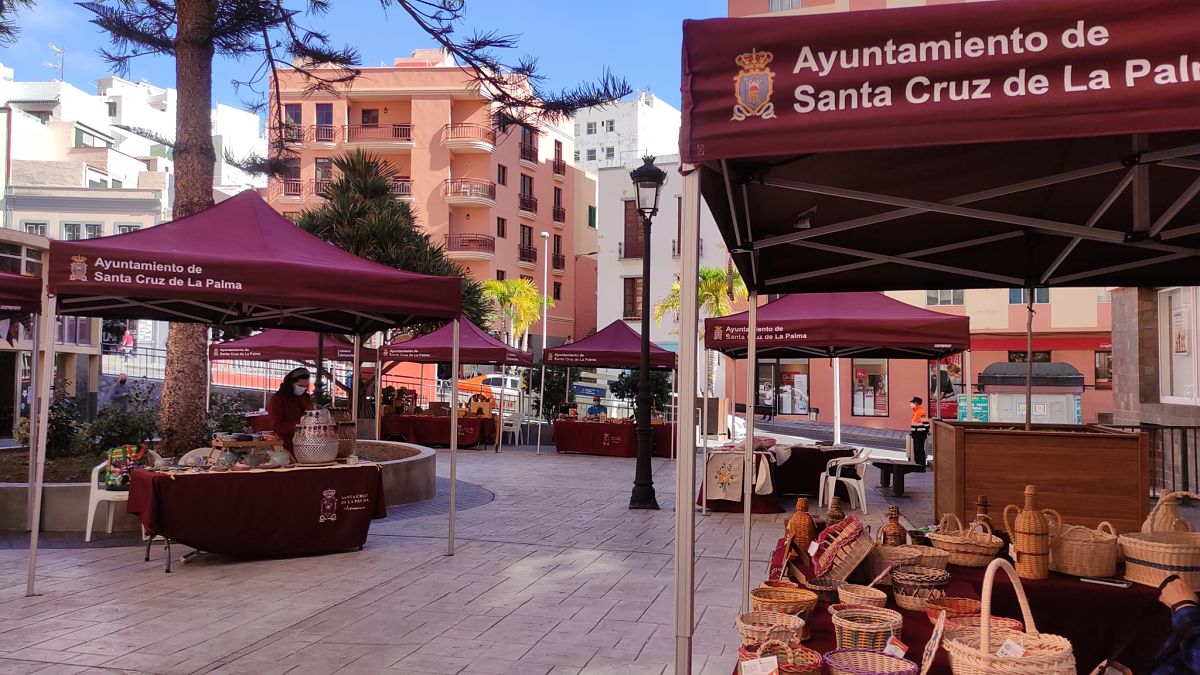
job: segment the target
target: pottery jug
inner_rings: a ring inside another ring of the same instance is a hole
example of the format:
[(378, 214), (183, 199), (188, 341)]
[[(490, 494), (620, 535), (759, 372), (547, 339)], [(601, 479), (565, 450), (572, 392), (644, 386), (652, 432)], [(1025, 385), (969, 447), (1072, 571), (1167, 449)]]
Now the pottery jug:
[(847, 517), (841, 507), (841, 498), (834, 494), (830, 499), (830, 504), (826, 516), (826, 528), (830, 527), (840, 522)]
[(797, 553), (802, 562), (806, 562), (809, 558), (807, 551), (815, 535), (816, 527), (814, 519), (808, 512), (808, 498), (801, 497), (796, 500), (796, 511), (790, 518), (785, 527), (786, 536), (792, 541), (793, 551)]
[[(1062, 526), (1062, 517), (1052, 509), (1038, 509), (1036, 485), (1027, 485), (1024, 492), (1024, 506), (1020, 508), (1011, 504), (1006, 506), (1003, 512), (1004, 525), (1011, 539), (1018, 576), (1028, 579), (1046, 579), (1049, 575), (1049, 555), (1051, 539), (1058, 536)], [(1016, 513), (1015, 521), (1009, 518), (1012, 512)]]
[(887, 523), (879, 530), (879, 544), (883, 546), (900, 546), (907, 543), (907, 531), (899, 522), (901, 515), (897, 506), (892, 505), (888, 507), (887, 516)]

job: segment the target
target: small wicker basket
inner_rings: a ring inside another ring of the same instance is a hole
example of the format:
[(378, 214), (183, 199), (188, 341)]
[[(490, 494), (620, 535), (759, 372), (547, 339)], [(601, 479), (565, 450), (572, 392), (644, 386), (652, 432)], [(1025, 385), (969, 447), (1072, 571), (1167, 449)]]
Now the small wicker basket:
[(818, 595), (819, 599), (825, 602), (835, 602), (838, 598), (838, 590), (842, 585), (846, 583), (844, 580), (823, 578), (808, 579), (805, 583), (806, 587), (814, 592)]
[(883, 574), (888, 567), (919, 564), (922, 557), (920, 547), (911, 545), (891, 546), (885, 546), (875, 545), (868, 555), (863, 565), (869, 577), (874, 578), (884, 574), (878, 583), (882, 585), (891, 585), (891, 573)]
[(758, 645), (743, 645), (739, 650), (739, 662), (773, 655), (777, 657), (779, 668), (779, 672), (797, 675), (820, 675), (822, 668), (822, 658), (820, 653), (797, 644), (790, 644), (777, 640), (770, 640)]
[(924, 611), (926, 600), (945, 598), (945, 590), (949, 582), (950, 574), (944, 570), (913, 565), (900, 567), (893, 570), (893, 595), (898, 606), (904, 609), (915, 611)]
[(876, 588), (857, 584), (843, 584), (838, 589), (838, 595), (840, 603), (876, 607), (885, 607), (888, 598), (887, 593)]
[(1125, 579), (1136, 583), (1156, 587), (1170, 574), (1178, 574), (1191, 588), (1200, 588), (1200, 533), (1176, 531), (1125, 534), (1118, 536), (1121, 554), (1125, 560)]
[(970, 598), (948, 597), (926, 600), (925, 609), (931, 624), (936, 624), (940, 613), (945, 610), (947, 617), (947, 626), (953, 621), (961, 617), (979, 617), (981, 610), (981, 601)]
[[(949, 553), (948, 563), (965, 567), (986, 567), (1003, 546), (1002, 540), (993, 534), (989, 525), (977, 520), (971, 527), (981, 526), (986, 532), (981, 532), (965, 529), (956, 515), (947, 512), (941, 519), (938, 531), (928, 535), (934, 546)], [(949, 527), (951, 518), (956, 527)]]
[(845, 580), (867, 556), (874, 546), (868, 533), (856, 516), (850, 515), (841, 522), (822, 531), (817, 540), (819, 547), (814, 559), (814, 576)]
[(750, 644), (758, 644), (773, 640), (780, 640), (787, 643), (800, 643), (805, 624), (804, 620), (793, 615), (776, 612), (757, 611), (740, 614), (736, 620), (736, 625), (740, 633), (743, 645)]
[(904, 618), (897, 612), (886, 608), (866, 607), (852, 607), (840, 611), (833, 616), (833, 620), (837, 649), (862, 649), (881, 651), (885, 648), (890, 637), (900, 637)]
[(817, 594), (810, 590), (801, 588), (780, 588), (761, 587), (750, 590), (752, 608), (756, 611), (768, 611), (801, 616), (808, 616), (815, 607), (818, 601)]
[(832, 675), (918, 675), (919, 665), (909, 660), (873, 651), (858, 649), (838, 649), (824, 654), (823, 660)]
[(769, 579), (763, 581), (759, 587), (782, 588), (800, 588), (800, 585), (793, 581), (785, 579)]
[(1116, 532), (1110, 523), (1102, 522), (1096, 530), (1080, 526), (1064, 525), (1058, 536), (1051, 541), (1049, 556), (1049, 568), (1053, 571), (1074, 576), (1089, 577), (1110, 577), (1115, 573), (1118, 553), (1118, 541)]

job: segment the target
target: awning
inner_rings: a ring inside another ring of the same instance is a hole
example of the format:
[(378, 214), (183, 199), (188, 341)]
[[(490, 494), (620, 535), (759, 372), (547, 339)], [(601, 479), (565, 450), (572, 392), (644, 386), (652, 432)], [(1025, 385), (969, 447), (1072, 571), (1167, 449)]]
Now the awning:
[[(603, 368), (640, 368), (641, 335), (628, 326), (624, 321), (618, 320), (594, 334), (576, 342), (545, 350), (545, 364), (549, 366), (563, 366)], [(650, 342), (650, 370), (671, 370), (675, 368), (676, 354), (666, 350)]]
[[(533, 355), (503, 343), (468, 320), (458, 319), (460, 326), (460, 363), (519, 366), (533, 366)], [(451, 358), (453, 323), (449, 323), (435, 331), (406, 341), (384, 345), (380, 350), (381, 361), (393, 361), (427, 363), (448, 363)]]
[(41, 278), (30, 276), (0, 272), (0, 320), (9, 319), (40, 312), (42, 284)]
[[(210, 344), (208, 357), (212, 360), (241, 360), (270, 361), (274, 360), (315, 361), (318, 353), (318, 334), (314, 332), (272, 329), (245, 338)], [(354, 361), (353, 343), (338, 335), (326, 334), (323, 339), (323, 359), (330, 361)], [(375, 361), (375, 349), (361, 348), (360, 358), (364, 361)]]

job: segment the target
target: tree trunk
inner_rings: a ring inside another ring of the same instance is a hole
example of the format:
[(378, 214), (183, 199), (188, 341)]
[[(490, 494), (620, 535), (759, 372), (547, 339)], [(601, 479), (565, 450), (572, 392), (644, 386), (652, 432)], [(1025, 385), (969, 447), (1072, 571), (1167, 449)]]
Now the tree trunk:
[[(178, 0), (177, 7), (176, 70), (177, 104), (176, 137), (174, 149), (175, 177), (175, 195), (173, 218), (178, 219), (201, 211), (213, 205), (212, 191), (215, 159), (211, 130), (212, 65), (214, 54), (213, 32), (217, 0)], [(206, 370), (199, 367), (207, 358), (209, 325), (172, 322), (168, 335), (166, 368), (162, 393), (161, 410), (165, 453), (172, 454), (187, 451), (203, 443), (207, 385), (199, 375)]]

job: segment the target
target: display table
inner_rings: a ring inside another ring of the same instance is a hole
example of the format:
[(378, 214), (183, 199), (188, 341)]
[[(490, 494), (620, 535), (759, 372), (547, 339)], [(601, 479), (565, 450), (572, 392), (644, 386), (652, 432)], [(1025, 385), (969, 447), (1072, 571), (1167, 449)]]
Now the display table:
[[(706, 481), (702, 481), (698, 491), (696, 506), (705, 506), (708, 510), (716, 512), (734, 512), (739, 513), (743, 511), (742, 501), (719, 498), (706, 499)], [(779, 505), (777, 487), (770, 493), (762, 496), (752, 489), (750, 513), (761, 514), (783, 513), (783, 508)], [(708, 456), (709, 466), (705, 467), (705, 475), (709, 475), (721, 461), (730, 462), (740, 467), (744, 464), (744, 454), (740, 452), (710, 452)], [(762, 459), (767, 458), (766, 465), (771, 476), (773, 486), (777, 468), (773, 460), (774, 454), (768, 451), (754, 451), (755, 487), (763, 464)], [(742, 493), (741, 482), (739, 480), (735, 490), (739, 497)]]
[[(445, 416), (383, 415), (381, 422), (382, 435), (385, 439), (395, 436), (402, 436), (406, 442), (429, 446), (450, 446), (450, 418)], [(491, 417), (473, 417), (465, 416), (458, 418), (458, 437), (459, 447), (472, 447), (481, 443), (495, 444), (497, 427), (495, 419)]]
[(365, 544), (371, 519), (387, 517), (380, 466), (368, 464), (214, 473), (162, 473), (140, 468), (132, 472), (126, 512), (137, 515), (149, 536), (161, 536), (206, 552), (245, 556), (275, 556), (319, 553), (358, 548)]
[[(628, 423), (610, 422), (595, 422), (576, 420), (555, 420), (554, 425), (556, 451), (619, 457), (636, 457), (637, 453), (636, 425)], [(674, 423), (652, 424), (653, 455), (657, 457), (670, 458), (675, 427)]]
[[(814, 445), (796, 445), (791, 447), (790, 457), (783, 463), (776, 467), (775, 480), (776, 493), (783, 495), (806, 495), (812, 497), (818, 497), (822, 475), (829, 461), (833, 459), (853, 456), (855, 450), (843, 446), (837, 449), (825, 445), (825, 449)], [(836, 493), (844, 499), (849, 497), (844, 484), (838, 483)]]

